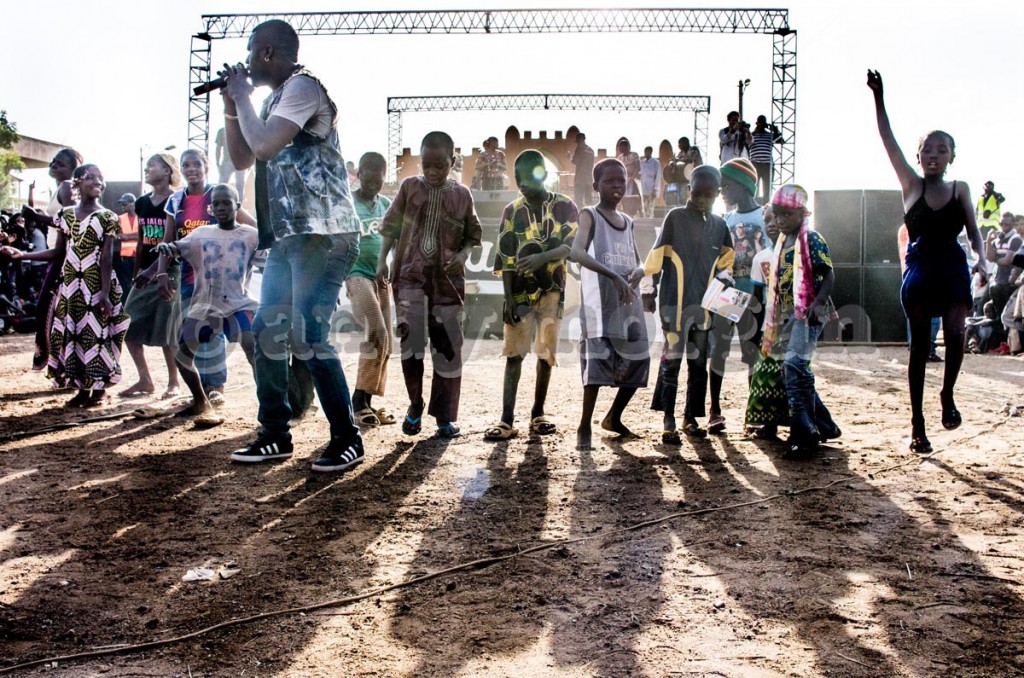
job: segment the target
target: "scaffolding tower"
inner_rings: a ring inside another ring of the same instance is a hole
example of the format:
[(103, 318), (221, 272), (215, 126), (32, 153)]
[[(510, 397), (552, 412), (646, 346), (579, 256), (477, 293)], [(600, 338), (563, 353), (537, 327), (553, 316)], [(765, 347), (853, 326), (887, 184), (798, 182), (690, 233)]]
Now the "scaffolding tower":
[[(796, 116), (796, 31), (789, 26), (789, 10), (780, 8), (740, 9), (673, 8), (581, 9), (524, 9), (234, 14), (202, 15), (205, 30), (192, 36), (189, 71), (190, 89), (210, 79), (212, 42), (218, 39), (247, 37), (258, 24), (271, 19), (286, 20), (300, 35), (435, 34), (488, 34), (577, 33), (650, 33), (661, 32), (771, 35), (773, 40), (772, 79), (772, 117), (786, 143), (774, 145), (775, 160), (774, 185), (790, 182), (794, 179), (797, 139)], [(201, 148), (207, 148), (209, 137), (209, 94), (190, 97), (188, 113), (189, 142)]]

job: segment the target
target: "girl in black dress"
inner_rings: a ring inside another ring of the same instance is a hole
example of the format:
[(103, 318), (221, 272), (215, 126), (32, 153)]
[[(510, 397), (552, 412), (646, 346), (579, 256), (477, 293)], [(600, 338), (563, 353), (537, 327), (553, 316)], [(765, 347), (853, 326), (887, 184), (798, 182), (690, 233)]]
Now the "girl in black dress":
[(960, 427), (961, 416), (955, 405), (953, 391), (962, 363), (964, 351), (965, 320), (971, 308), (970, 278), (966, 256), (956, 239), (964, 227), (979, 261), (974, 268), (983, 283), (987, 277), (982, 237), (978, 228), (968, 187), (965, 183), (944, 181), (944, 173), (955, 157), (955, 142), (948, 133), (940, 131), (929, 132), (920, 140), (917, 156), (923, 175), (918, 175), (905, 158), (894, 137), (884, 105), (882, 80), (879, 72), (868, 70), (867, 85), (873, 92), (880, 136), (901, 184), (909, 241), (900, 299), (909, 321), (911, 346), (908, 374), (912, 414), (912, 436), (910, 447), (914, 452), (927, 453), (933, 451), (926, 435), (922, 406), (925, 369), (930, 350), (930, 326), (932, 317), (942, 316), (947, 352), (942, 390), (940, 394), (943, 427), (950, 430)]

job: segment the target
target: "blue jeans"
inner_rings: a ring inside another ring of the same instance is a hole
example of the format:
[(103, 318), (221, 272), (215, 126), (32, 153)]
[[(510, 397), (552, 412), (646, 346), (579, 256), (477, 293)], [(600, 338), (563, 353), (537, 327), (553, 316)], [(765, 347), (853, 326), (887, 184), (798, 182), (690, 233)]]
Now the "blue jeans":
[[(227, 383), (227, 341), (225, 335), (220, 331), (198, 346), (195, 356), (195, 368), (200, 377), (201, 383), (206, 390), (222, 390)], [(195, 285), (182, 285), (181, 289), (182, 311), (183, 318), (187, 318), (190, 304), (194, 295)]]
[(255, 344), (255, 375), (259, 407), (258, 418), (266, 434), (287, 435), (292, 412), (288, 398), (289, 358), (293, 355), (307, 365), (324, 412), (329, 422), (332, 437), (348, 441), (360, 437), (355, 425), (349, 389), (338, 354), (330, 342), (330, 319), (335, 309), (341, 287), (358, 253), (358, 233), (331, 236), (311, 234), (294, 235), (278, 240), (271, 249), (263, 275), (261, 300), (253, 324)]
[(780, 343), (783, 343), (783, 376), (791, 413), (791, 439), (799, 441), (810, 440), (817, 441), (819, 434), (819, 425), (834, 425), (827, 410), (821, 402), (815, 388), (815, 378), (810, 366), (819, 336), (823, 328), (821, 325), (809, 326), (804, 318), (799, 320), (794, 317), (790, 319), (780, 332)]

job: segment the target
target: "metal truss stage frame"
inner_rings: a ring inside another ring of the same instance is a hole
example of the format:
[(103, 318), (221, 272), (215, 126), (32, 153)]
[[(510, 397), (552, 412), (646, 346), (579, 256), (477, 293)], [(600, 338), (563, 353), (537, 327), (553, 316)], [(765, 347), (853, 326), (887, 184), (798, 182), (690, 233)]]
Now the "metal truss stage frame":
[[(797, 135), (796, 118), (797, 32), (789, 26), (789, 10), (779, 8), (743, 9), (655, 8), (615, 9), (522, 9), (236, 14), (202, 15), (205, 30), (192, 36), (189, 72), (190, 90), (210, 79), (212, 42), (218, 39), (247, 37), (256, 25), (270, 19), (281, 19), (291, 24), (299, 35), (434, 34), (516, 34), (572, 32), (579, 33), (649, 33), (662, 32), (772, 35), (773, 44), (772, 71), (772, 117), (786, 143), (775, 146), (774, 184), (790, 182), (794, 179)], [(209, 94), (189, 97), (188, 134), (190, 143), (207, 149), (209, 138)]]
[(594, 95), (572, 94), (503, 94), (495, 95), (389, 97), (387, 101), (388, 123), (389, 177), (393, 181), (397, 176), (396, 158), (402, 153), (402, 116), (404, 112), (459, 111), (570, 110), (649, 111), (694, 111), (694, 145), (702, 149), (707, 142), (710, 97), (693, 95)]

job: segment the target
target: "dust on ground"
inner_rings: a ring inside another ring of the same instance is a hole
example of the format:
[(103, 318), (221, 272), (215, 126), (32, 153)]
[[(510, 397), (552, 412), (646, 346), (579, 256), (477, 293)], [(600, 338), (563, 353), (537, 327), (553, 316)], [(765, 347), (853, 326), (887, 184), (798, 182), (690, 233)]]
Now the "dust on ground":
[[(660, 419), (649, 407), (650, 390), (640, 390), (625, 416), (640, 440), (596, 436), (593, 453), (573, 450), (581, 393), (577, 357), (566, 351), (553, 375), (548, 409), (560, 432), (542, 439), (525, 431), (534, 380), (531, 362), (525, 363), (518, 410), (521, 436), (506, 443), (484, 443), (482, 433), (500, 414), (501, 345), (493, 340), (470, 343), (460, 420), (465, 436), (450, 442), (431, 437), (433, 427), (410, 439), (390, 425), (366, 433), (367, 461), (346, 475), (311, 474), (309, 461), (326, 442), (326, 420), (318, 413), (296, 425), (296, 456), (282, 464), (230, 464), (228, 453), (253, 439), (256, 405), (250, 372), (239, 351), (232, 355), (225, 426), (195, 431), (186, 419), (123, 416), (11, 440), (16, 432), (131, 410), (152, 401), (118, 401), (98, 413), (61, 410), (71, 392), (53, 392), (30, 365), (30, 337), (0, 338), (0, 668), (30, 660), (174, 638), (227, 620), (352, 596), (480, 559), (507, 556), (348, 604), (272, 617), (144, 652), (48, 664), (19, 673), (61, 676), (819, 676), (1024, 675), (1024, 462), (1021, 419), (1003, 414), (1004, 403), (1022, 404), (1024, 359), (968, 355), (957, 396), (965, 425), (952, 433), (938, 426), (940, 365), (930, 365), (926, 395), (936, 455), (920, 460), (907, 451), (909, 414), (905, 384), (905, 348), (822, 348), (816, 361), (819, 389), (844, 433), (813, 462), (783, 461), (778, 445), (752, 439), (741, 431), (746, 379), (735, 370), (726, 377), (727, 435), (668, 449), (660, 444)], [(387, 406), (401, 414), (405, 402), (399, 364), (392, 359)], [(182, 582), (189, 569), (214, 569), (214, 581)], [(351, 344), (344, 353), (350, 378), (355, 370)], [(597, 418), (606, 411), (612, 394), (602, 392)], [(134, 370), (127, 359), (123, 387), (134, 382)], [(161, 371), (159, 354), (150, 353), (151, 368)]]

